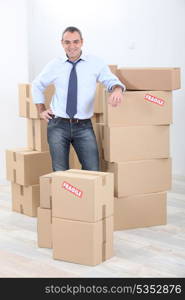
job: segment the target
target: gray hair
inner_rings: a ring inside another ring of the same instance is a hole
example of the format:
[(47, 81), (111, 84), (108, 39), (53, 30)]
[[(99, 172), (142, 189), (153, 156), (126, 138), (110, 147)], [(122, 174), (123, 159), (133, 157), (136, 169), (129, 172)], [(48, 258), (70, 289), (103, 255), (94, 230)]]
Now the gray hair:
[(82, 38), (82, 34), (80, 30), (76, 27), (72, 26), (67, 27), (63, 32), (62, 35), (62, 39), (63, 41), (63, 37), (66, 32), (72, 32), (70, 33), (77, 32), (78, 32), (80, 36), (81, 40)]

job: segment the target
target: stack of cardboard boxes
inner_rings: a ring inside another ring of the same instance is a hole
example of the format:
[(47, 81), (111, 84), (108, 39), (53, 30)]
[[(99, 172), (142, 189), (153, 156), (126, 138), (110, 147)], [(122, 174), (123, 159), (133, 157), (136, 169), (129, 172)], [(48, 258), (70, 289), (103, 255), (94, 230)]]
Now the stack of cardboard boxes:
[(38, 208), (38, 246), (41, 247), (53, 248), (53, 258), (66, 261), (89, 265), (96, 265), (110, 258), (113, 254), (113, 201), (114, 203), (113, 189), (114, 185), (113, 180), (113, 174), (100, 172), (77, 170), (72, 170), (55, 172), (40, 177), (40, 208)]
[[(114, 175), (114, 230), (166, 224), (166, 197), (171, 185), (171, 161), (169, 147), (169, 131), (172, 120), (172, 90), (180, 88), (180, 68), (117, 69), (117, 65), (109, 65), (111, 70), (126, 85), (127, 90), (124, 94), (124, 100), (119, 107), (113, 107), (108, 104), (108, 94), (102, 84), (97, 84), (94, 109), (94, 116), (92, 120), (99, 148), (101, 167), (101, 171), (108, 173), (101, 173), (87, 174), (86, 171), (72, 170), (65, 172), (59, 172), (51, 173), (51, 163), (47, 140), (47, 123), (40, 119), (35, 105), (31, 100), (31, 84), (19, 84), (19, 91), (20, 95), (19, 100), (20, 117), (27, 117), (28, 149), (6, 150), (7, 174), (7, 179), (12, 182), (12, 202), (13, 210), (32, 216), (36, 216), (38, 205), (38, 229), (39, 235), (38, 242), (39, 246), (53, 248), (54, 258), (73, 261), (74, 253), (70, 254), (67, 233), (75, 238), (75, 231), (78, 226), (85, 235), (93, 237), (85, 250), (93, 255), (83, 262), (83, 257), (77, 255), (74, 261), (82, 263), (95, 264), (101, 260), (99, 254), (90, 251), (88, 247), (97, 243), (101, 244), (104, 240), (108, 241), (108, 237), (105, 238), (104, 230), (112, 221), (101, 221), (107, 218), (112, 220), (113, 210), (107, 209), (109, 201), (108, 194), (101, 197), (101, 209), (99, 208), (96, 194), (98, 181), (108, 182), (108, 175), (111, 171)], [(66, 185), (61, 187), (60, 181), (69, 183), (70, 178), (70, 189), (90, 192), (85, 210), (82, 209), (82, 199), (73, 193), (68, 192)], [(73, 147), (70, 149), (70, 169), (82, 169)], [(55, 87), (50, 86), (45, 91), (46, 105), (48, 109)], [(97, 214), (98, 208), (100, 212), (102, 207), (107, 208), (103, 215)], [(110, 254), (105, 255), (105, 248), (102, 249), (103, 257), (109, 257)], [(62, 227), (64, 236), (57, 235)], [(59, 248), (64, 242), (67, 248)], [(99, 229), (101, 236), (95, 236)], [(67, 198), (70, 204), (64, 204)], [(39, 176), (41, 176), (41, 181), (39, 186)], [(61, 196), (62, 202), (58, 201)], [(102, 232), (100, 228), (104, 228)]]
[(177, 68), (151, 68), (146, 69), (118, 69), (117, 74), (120, 79), (127, 87), (122, 104), (116, 108), (108, 105), (108, 94), (104, 90), (105, 96), (103, 102), (103, 124), (98, 124), (100, 154), (101, 153), (102, 170), (114, 173), (115, 181), (114, 224), (114, 230), (120, 230), (131, 228), (159, 225), (166, 223), (166, 197), (171, 185), (171, 161), (169, 149), (169, 131), (172, 120), (172, 94), (171, 90), (180, 88), (180, 70)]
[[(7, 150), (6, 153), (7, 179), (11, 181), (12, 205), (12, 210), (30, 216), (37, 216), (37, 208), (39, 207), (40, 199), (39, 177), (52, 171), (50, 155), (48, 150), (46, 126), (46, 122), (39, 119), (36, 107), (32, 102), (30, 88), (30, 84), (20, 84), (19, 89), (19, 116), (27, 118), (27, 148), (23, 149), (19, 149)], [(51, 86), (46, 91), (47, 106), (51, 99), (51, 96), (53, 92), (53, 87)]]
[[(72, 146), (70, 152), (70, 170), (51, 173), (51, 163), (47, 139), (47, 123), (40, 119), (35, 104), (31, 101), (31, 84), (19, 84), (19, 106), (20, 116), (27, 118), (28, 148), (11, 150), (6, 150), (7, 174), (7, 179), (11, 181), (12, 191), (12, 210), (31, 216), (38, 216), (38, 247), (53, 248), (53, 258), (66, 261), (88, 265), (96, 265), (112, 257), (113, 253), (113, 230), (120, 230), (148, 226), (166, 224), (166, 203), (167, 193), (171, 185), (171, 161), (169, 147), (169, 132), (172, 121), (172, 90), (180, 88), (180, 70), (176, 68), (118, 69), (116, 65), (109, 65), (110, 69), (126, 85), (127, 90), (124, 94), (124, 100), (119, 107), (113, 107), (107, 103), (109, 95), (102, 84), (97, 84), (94, 109), (94, 115), (92, 121), (98, 143), (102, 173), (82, 170), (76, 154)], [(46, 108), (48, 108), (55, 88), (51, 85), (45, 90)]]

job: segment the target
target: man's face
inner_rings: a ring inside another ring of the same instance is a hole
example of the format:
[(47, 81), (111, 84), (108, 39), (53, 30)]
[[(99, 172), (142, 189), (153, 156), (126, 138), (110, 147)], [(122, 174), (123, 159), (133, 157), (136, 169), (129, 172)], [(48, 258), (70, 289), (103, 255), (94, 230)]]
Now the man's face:
[(83, 44), (83, 40), (81, 38), (79, 33), (75, 31), (76, 32), (70, 33), (72, 32), (65, 32), (63, 36), (63, 38), (61, 42), (64, 49), (69, 58), (69, 59), (73, 60), (77, 59), (80, 55), (81, 53), (81, 49)]

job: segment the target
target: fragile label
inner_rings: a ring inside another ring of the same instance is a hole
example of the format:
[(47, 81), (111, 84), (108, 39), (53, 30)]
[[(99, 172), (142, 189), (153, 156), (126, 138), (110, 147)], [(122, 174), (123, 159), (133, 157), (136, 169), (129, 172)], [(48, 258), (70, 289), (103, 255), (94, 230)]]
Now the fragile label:
[(163, 99), (153, 96), (149, 94), (145, 94), (144, 99), (145, 99), (150, 102), (152, 102), (161, 106), (163, 106), (165, 102)]
[(82, 197), (83, 192), (77, 188), (68, 183), (64, 181), (62, 184), (62, 187), (68, 191), (72, 193), (76, 196), (80, 198)]

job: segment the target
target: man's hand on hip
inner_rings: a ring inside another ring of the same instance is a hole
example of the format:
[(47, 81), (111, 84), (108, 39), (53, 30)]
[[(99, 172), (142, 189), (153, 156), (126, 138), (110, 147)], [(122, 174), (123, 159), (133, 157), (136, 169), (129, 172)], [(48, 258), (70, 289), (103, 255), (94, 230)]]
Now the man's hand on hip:
[(123, 100), (123, 93), (121, 87), (116, 87), (110, 95), (108, 101), (109, 104), (113, 107), (118, 107), (116, 106), (120, 105)]
[(45, 110), (40, 113), (40, 118), (46, 120), (44, 121), (49, 122), (50, 119), (52, 119), (52, 116), (50, 116), (54, 114), (53, 113), (51, 109), (50, 108), (46, 110)]

